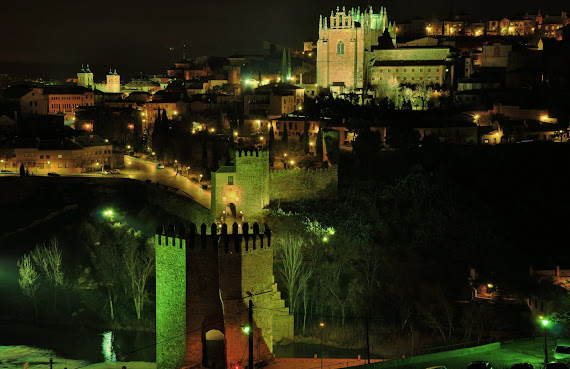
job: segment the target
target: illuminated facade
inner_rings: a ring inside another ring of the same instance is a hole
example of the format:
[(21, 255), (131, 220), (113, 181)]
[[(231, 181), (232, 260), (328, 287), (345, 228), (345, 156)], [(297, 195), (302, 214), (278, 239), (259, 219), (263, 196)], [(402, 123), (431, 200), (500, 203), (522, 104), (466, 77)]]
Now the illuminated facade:
[(106, 92), (113, 93), (118, 93), (121, 91), (120, 76), (115, 69), (113, 72), (109, 70), (109, 74), (106, 77)]
[(379, 92), (385, 84), (391, 80), (396, 79), (399, 84), (410, 85), (449, 85), (453, 80), (454, 68), (453, 64), (454, 56), (449, 47), (415, 47), (411, 48), (403, 48), (387, 50), (375, 50), (373, 53), (374, 57), (373, 62), (370, 68), (370, 85), (371, 89)]
[(319, 88), (329, 89), (335, 94), (341, 94), (353, 92), (361, 93), (366, 89), (368, 74), (367, 65), (372, 47), (378, 45), (378, 39), (387, 29), (395, 45), (396, 34), (395, 23), (388, 23), (387, 10), (381, 6), (379, 13), (375, 13), (371, 6), (361, 13), (360, 8), (347, 11), (344, 7), (341, 9), (337, 7), (336, 12), (331, 12), (330, 17), (320, 17), (319, 24), (319, 38), (317, 44), (317, 84)]
[(91, 89), (93, 90), (95, 87), (93, 78), (94, 76), (93, 72), (90, 69), (89, 64), (87, 64), (87, 68), (85, 70), (82, 65), (81, 73), (80, 71), (77, 75), (79, 81), (77, 82), (78, 86), (80, 86)]
[(20, 141), (15, 144), (14, 151), (15, 156), (8, 161), (8, 165), (15, 169), (19, 168), (21, 164), (31, 173), (46, 173), (53, 172), (63, 174), (90, 172), (102, 171), (104, 168), (111, 169), (113, 162), (113, 146), (98, 136), (91, 135), (77, 137), (73, 139), (42, 140), (38, 139)]

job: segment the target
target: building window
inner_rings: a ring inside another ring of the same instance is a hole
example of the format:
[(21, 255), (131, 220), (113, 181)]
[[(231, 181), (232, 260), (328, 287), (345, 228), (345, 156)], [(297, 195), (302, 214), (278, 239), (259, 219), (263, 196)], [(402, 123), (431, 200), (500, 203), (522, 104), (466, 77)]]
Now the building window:
[(62, 163), (58, 163), (58, 168), (62, 168)]
[(228, 176), (228, 185), (233, 185), (234, 181), (234, 180), (233, 176)]
[(46, 159), (50, 159), (50, 155), (46, 155)]
[(58, 156), (58, 159), (62, 159), (62, 155), (60, 153)]
[[(44, 159), (44, 155), (40, 155), (40, 159)], [(26, 153), (25, 156), (28, 156)]]
[(339, 41), (337, 45), (337, 54), (339, 55), (343, 55), (344, 53), (344, 43), (341, 41)]

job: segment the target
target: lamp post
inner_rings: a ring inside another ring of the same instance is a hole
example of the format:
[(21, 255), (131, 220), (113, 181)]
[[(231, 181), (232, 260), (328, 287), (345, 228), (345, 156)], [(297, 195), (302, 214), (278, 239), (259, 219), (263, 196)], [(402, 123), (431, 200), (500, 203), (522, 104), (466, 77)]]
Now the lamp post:
[(547, 327), (549, 324), (550, 323), (548, 319), (544, 317), (540, 316), (539, 318), (544, 330), (544, 360), (545, 366), (547, 365), (549, 361), (548, 360), (547, 341)]
[(321, 329), (321, 365), (321, 369), (323, 368), (323, 353), (324, 337), (323, 335), (324, 331), (325, 323), (321, 321), (319, 324), (319, 325)]
[(131, 161), (128, 162), (129, 171), (129, 175), (131, 172), (131, 168), (130, 164), (131, 166)]

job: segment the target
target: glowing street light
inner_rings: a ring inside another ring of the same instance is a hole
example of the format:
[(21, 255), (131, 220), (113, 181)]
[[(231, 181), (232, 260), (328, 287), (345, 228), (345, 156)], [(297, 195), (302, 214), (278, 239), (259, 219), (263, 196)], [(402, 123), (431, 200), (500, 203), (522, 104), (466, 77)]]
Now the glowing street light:
[(539, 316), (540, 323), (542, 324), (544, 331), (544, 355), (545, 355), (544, 359), (545, 367), (547, 363), (548, 365), (548, 360), (547, 341), (547, 328), (550, 322), (548, 319), (542, 316)]
[(246, 333), (244, 334), (249, 335), (251, 331), (251, 327), (247, 324), (241, 327), (243, 333)]
[(319, 324), (319, 325), (321, 332), (321, 369), (323, 368), (323, 351), (324, 339), (324, 335), (323, 337), (325, 324), (322, 320)]
[(111, 209), (106, 209), (103, 213), (104, 216), (107, 217), (112, 217), (113, 215), (113, 210)]

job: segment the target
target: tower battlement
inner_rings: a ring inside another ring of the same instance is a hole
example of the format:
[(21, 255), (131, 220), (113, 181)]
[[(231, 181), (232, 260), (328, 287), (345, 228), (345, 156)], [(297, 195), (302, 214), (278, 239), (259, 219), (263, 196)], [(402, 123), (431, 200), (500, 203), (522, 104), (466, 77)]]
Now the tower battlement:
[(187, 228), (183, 223), (176, 227), (172, 225), (167, 226), (166, 228), (162, 225), (157, 228), (155, 236), (155, 242), (157, 247), (162, 245), (167, 246), (171, 246), (189, 251), (210, 250), (218, 250), (222, 253), (231, 254), (249, 253), (265, 249), (271, 246), (271, 231), (266, 224), (262, 230), (256, 221), (251, 228), (247, 222), (240, 226), (234, 222), (230, 231), (225, 223), (220, 227), (213, 223), (209, 228), (204, 222), (200, 227), (199, 233), (196, 226), (192, 222)]
[(264, 149), (260, 150), (254, 149), (250, 150), (244, 149), (239, 149), (235, 151), (236, 158), (245, 157), (260, 157), (265, 158), (265, 157), (269, 158), (269, 154), (268, 150)]

